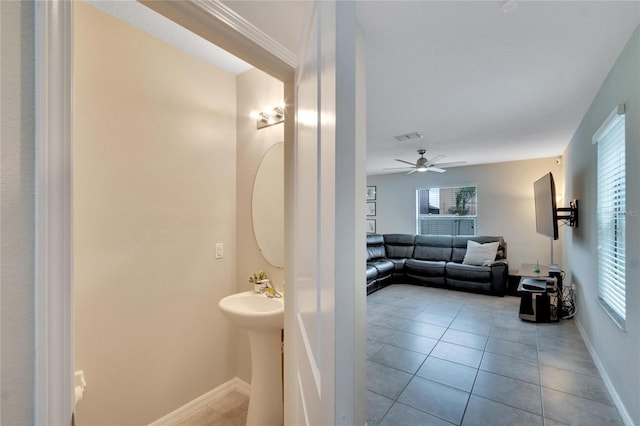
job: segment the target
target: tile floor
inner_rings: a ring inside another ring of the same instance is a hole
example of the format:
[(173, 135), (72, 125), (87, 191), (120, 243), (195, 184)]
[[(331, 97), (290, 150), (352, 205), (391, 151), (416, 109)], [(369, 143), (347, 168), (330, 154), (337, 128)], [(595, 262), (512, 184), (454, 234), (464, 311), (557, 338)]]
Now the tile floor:
[(191, 415), (186, 421), (180, 423), (181, 426), (245, 426), (247, 414), (249, 397), (239, 392), (234, 391), (219, 400), (214, 404), (210, 404)]
[(368, 342), (367, 425), (546, 425), (623, 425), (622, 421), (573, 321), (565, 319), (559, 323), (537, 324), (518, 319), (519, 298), (511, 296), (499, 297), (409, 285), (392, 285), (367, 296)]
[[(521, 321), (518, 317), (519, 298), (508, 296), (503, 298), (409, 285), (392, 285), (368, 296), (368, 348), (367, 425), (413, 426), (436, 425), (543, 425), (547, 426), (572, 425), (624, 425), (572, 320), (566, 320), (556, 324), (537, 324)], [(248, 397), (235, 391), (215, 404), (204, 408), (190, 417), (183, 425), (204, 426), (245, 426)]]

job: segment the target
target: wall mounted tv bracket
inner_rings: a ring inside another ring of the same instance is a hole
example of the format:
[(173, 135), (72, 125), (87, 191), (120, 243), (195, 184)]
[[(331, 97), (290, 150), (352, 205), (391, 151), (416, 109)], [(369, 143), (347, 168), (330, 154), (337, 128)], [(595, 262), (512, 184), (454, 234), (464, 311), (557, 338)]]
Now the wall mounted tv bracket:
[(557, 208), (557, 220), (563, 220), (567, 224), (572, 227), (578, 227), (578, 200), (574, 199), (574, 200), (570, 201), (570, 207), (565, 207)]

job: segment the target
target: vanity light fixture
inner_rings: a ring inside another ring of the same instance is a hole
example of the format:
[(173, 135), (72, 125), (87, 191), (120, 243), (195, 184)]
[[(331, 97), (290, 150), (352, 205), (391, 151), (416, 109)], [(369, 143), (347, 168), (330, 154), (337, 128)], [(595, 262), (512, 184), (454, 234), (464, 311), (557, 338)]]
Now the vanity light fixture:
[(265, 112), (259, 112), (258, 115), (256, 125), (257, 123), (257, 129), (261, 129), (267, 127), (284, 122), (284, 108), (277, 106), (279, 107), (274, 107), (271, 111)]

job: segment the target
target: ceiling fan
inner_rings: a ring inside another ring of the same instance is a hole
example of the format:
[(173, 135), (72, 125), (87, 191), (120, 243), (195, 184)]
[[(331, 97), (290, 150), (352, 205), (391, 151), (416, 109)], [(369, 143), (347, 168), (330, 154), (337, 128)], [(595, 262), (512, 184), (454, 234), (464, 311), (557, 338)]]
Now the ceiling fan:
[(436, 163), (436, 161), (444, 157), (444, 155), (439, 155), (430, 159), (425, 158), (424, 155), (427, 151), (424, 149), (420, 149), (417, 151), (420, 156), (416, 162), (414, 163), (398, 159), (394, 160), (410, 165), (410, 167), (407, 166), (398, 168), (387, 168), (384, 170), (412, 169), (406, 174), (410, 174), (416, 172), (421, 172), (430, 171), (440, 173), (446, 172), (446, 170), (440, 167), (459, 165), (465, 164), (465, 162), (441, 163)]

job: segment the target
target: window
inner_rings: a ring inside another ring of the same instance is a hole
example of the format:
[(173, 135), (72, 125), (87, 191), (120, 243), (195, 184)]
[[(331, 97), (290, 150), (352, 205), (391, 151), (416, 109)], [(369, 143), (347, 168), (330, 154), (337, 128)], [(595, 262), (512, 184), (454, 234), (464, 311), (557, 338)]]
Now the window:
[(459, 186), (444, 188), (426, 188), (417, 190), (417, 234), (464, 235), (475, 235), (476, 231), (477, 205), (476, 186)]
[(626, 308), (625, 272), (626, 202), (625, 141), (625, 124), (624, 105), (621, 105), (610, 115), (593, 137), (593, 141), (597, 146), (597, 250), (598, 256), (597, 271), (600, 304), (610, 316), (621, 328), (625, 328)]

